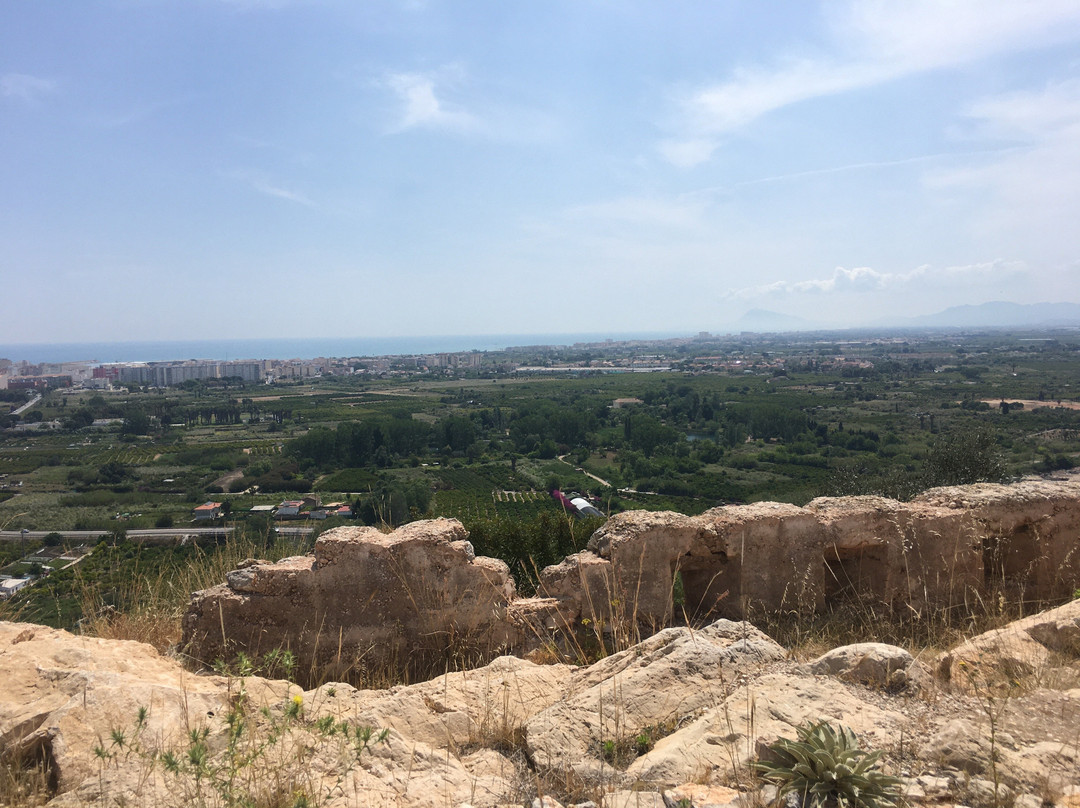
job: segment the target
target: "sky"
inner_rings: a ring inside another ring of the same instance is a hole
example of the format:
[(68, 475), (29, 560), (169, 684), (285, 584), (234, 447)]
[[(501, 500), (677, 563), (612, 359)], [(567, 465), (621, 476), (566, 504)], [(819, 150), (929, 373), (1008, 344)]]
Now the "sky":
[(181, 339), (736, 330), (746, 312), (761, 308), (832, 328), (875, 324), (987, 301), (1080, 301), (1080, 4), (1073, 0), (853, 0), (830, 2), (759, 0), (550, 0), (543, 2), (408, 0), (84, 0), (0, 3), (0, 267), (4, 296), (0, 343)]

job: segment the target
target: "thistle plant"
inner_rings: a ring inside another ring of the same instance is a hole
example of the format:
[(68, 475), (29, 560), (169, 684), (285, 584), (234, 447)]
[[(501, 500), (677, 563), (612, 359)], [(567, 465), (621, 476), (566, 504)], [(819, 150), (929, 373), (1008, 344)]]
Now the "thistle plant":
[(779, 786), (779, 797), (796, 794), (802, 808), (891, 808), (898, 804), (900, 780), (881, 771), (878, 765), (880, 751), (868, 752), (859, 747), (856, 734), (850, 729), (838, 724), (835, 728), (824, 720), (797, 728), (798, 740), (781, 739), (770, 745), (773, 761), (760, 760), (753, 764), (764, 779)]

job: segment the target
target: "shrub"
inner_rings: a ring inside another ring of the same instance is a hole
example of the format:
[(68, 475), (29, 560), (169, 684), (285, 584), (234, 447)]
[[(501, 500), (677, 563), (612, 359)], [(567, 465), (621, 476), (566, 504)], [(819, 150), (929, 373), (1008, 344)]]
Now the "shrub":
[(798, 795), (802, 808), (845, 806), (852, 808), (890, 808), (898, 804), (900, 779), (880, 772), (878, 766), (879, 752), (869, 753), (859, 747), (855, 732), (841, 725), (835, 727), (824, 721), (811, 723), (797, 729), (799, 740), (781, 739), (769, 746), (773, 760), (760, 760), (753, 765), (764, 779), (779, 786), (781, 797), (790, 794)]
[(969, 484), (979, 482), (1004, 482), (1006, 475), (1005, 464), (994, 433), (986, 428), (975, 428), (942, 435), (929, 450), (923, 469), (925, 487)]

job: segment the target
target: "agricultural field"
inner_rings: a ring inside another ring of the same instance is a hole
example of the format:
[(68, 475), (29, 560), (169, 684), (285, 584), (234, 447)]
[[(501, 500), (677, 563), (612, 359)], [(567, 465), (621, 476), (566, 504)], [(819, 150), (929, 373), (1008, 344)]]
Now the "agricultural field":
[[(757, 337), (681, 347), (666, 358), (669, 372), (619, 373), (596, 370), (532, 376), (501, 372), (462, 372), (453, 379), (418, 372), (411, 377), (364, 375), (306, 379), (303, 384), (252, 385), (224, 389), (193, 384), (161, 390), (52, 391), (36, 406), (43, 421), (58, 421), (59, 429), (30, 432), (0, 430), (0, 530), (93, 531), (122, 538), (126, 530), (193, 525), (192, 507), (211, 499), (226, 505), (228, 523), (264, 537), (268, 518), (250, 510), (307, 495), (319, 502), (348, 502), (360, 523), (397, 525), (417, 518), (444, 516), (460, 518), (481, 545), (507, 560), (524, 583), (531, 563), (557, 561), (559, 553), (583, 546), (587, 536), (548, 494), (553, 488), (589, 497), (606, 515), (628, 509), (673, 510), (693, 514), (721, 504), (773, 500), (802, 504), (817, 496), (868, 493), (907, 498), (928, 486), (1056, 472), (1080, 463), (1080, 334), (905, 335), (887, 337), (817, 336), (786, 340)], [(551, 350), (524, 363), (602, 363), (603, 348)], [(106, 428), (89, 425), (95, 419), (112, 419)], [(313, 522), (316, 531), (342, 521)]]

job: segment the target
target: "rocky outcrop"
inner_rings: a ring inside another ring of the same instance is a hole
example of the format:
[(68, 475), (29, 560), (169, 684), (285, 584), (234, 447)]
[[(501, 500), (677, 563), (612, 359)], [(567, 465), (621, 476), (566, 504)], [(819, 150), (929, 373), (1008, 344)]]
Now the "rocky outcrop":
[(748, 624), (721, 620), (698, 631), (682, 628), (668, 628), (628, 649), (571, 674), (567, 695), (524, 722), (525, 742), (531, 760), (542, 769), (570, 770), (578, 777), (596, 778), (640, 736), (667, 735), (687, 717), (722, 703), (741, 678), (758, 673), (767, 663), (780, 661), (786, 654), (778, 644)]
[(938, 675), (958, 687), (989, 690), (1001, 685), (1008, 686), (1014, 681), (1039, 671), (1044, 676), (1054, 676), (1058, 667), (1080, 657), (1080, 598), (1056, 608), (1012, 622), (1008, 626), (983, 633), (966, 641), (942, 656), (939, 662)]
[[(886, 770), (900, 776), (911, 805), (1014, 803), (1020, 806), (1080, 807), (1080, 650), (1071, 643), (1080, 615), (1079, 601), (977, 638), (948, 652), (953, 675), (895, 686), (894, 673), (919, 666), (902, 650), (870, 643), (836, 649), (804, 667), (749, 623), (719, 620), (700, 629), (672, 628), (588, 666), (540, 665), (514, 656), (417, 684), (376, 691), (329, 683), (306, 691), (284, 681), (193, 674), (147, 645), (82, 637), (35, 625), (0, 623), (0, 762), (47, 760), (53, 773), (49, 806), (90, 805), (294, 804), (491, 808), (507, 805), (688, 806), (767, 804), (774, 793), (751, 778), (747, 765), (765, 745), (810, 721), (826, 720), (853, 728), (864, 748), (882, 751)], [(993, 668), (998, 661), (970, 650), (1002, 647), (997, 638), (1016, 635), (1041, 644), (1045, 660), (1005, 683), (987, 679), (973, 689), (957, 667)]]
[(251, 656), (284, 647), (298, 655), (301, 670), (312, 667), (344, 673), (358, 667), (411, 667), (416, 671), (489, 659), (505, 651), (523, 655), (547, 643), (569, 651), (590, 643), (621, 648), (676, 621), (690, 624), (718, 617), (741, 619), (768, 612), (805, 613), (848, 602), (873, 610), (895, 609), (920, 613), (963, 606), (997, 589), (1030, 602), (1060, 601), (1080, 585), (1080, 482), (1033, 480), (1011, 485), (977, 485), (930, 490), (909, 503), (875, 497), (817, 498), (804, 507), (775, 503), (719, 507), (693, 517), (675, 513), (634, 511), (613, 516), (591, 538), (587, 549), (541, 571), (536, 598), (517, 599), (506, 564), (474, 556), (462, 524), (449, 518), (413, 523), (386, 535), (372, 528), (337, 528), (320, 536), (313, 555), (269, 563), (253, 562), (229, 574), (226, 584), (195, 594), (184, 620), (184, 643), (191, 654), (207, 662), (243, 651)]

